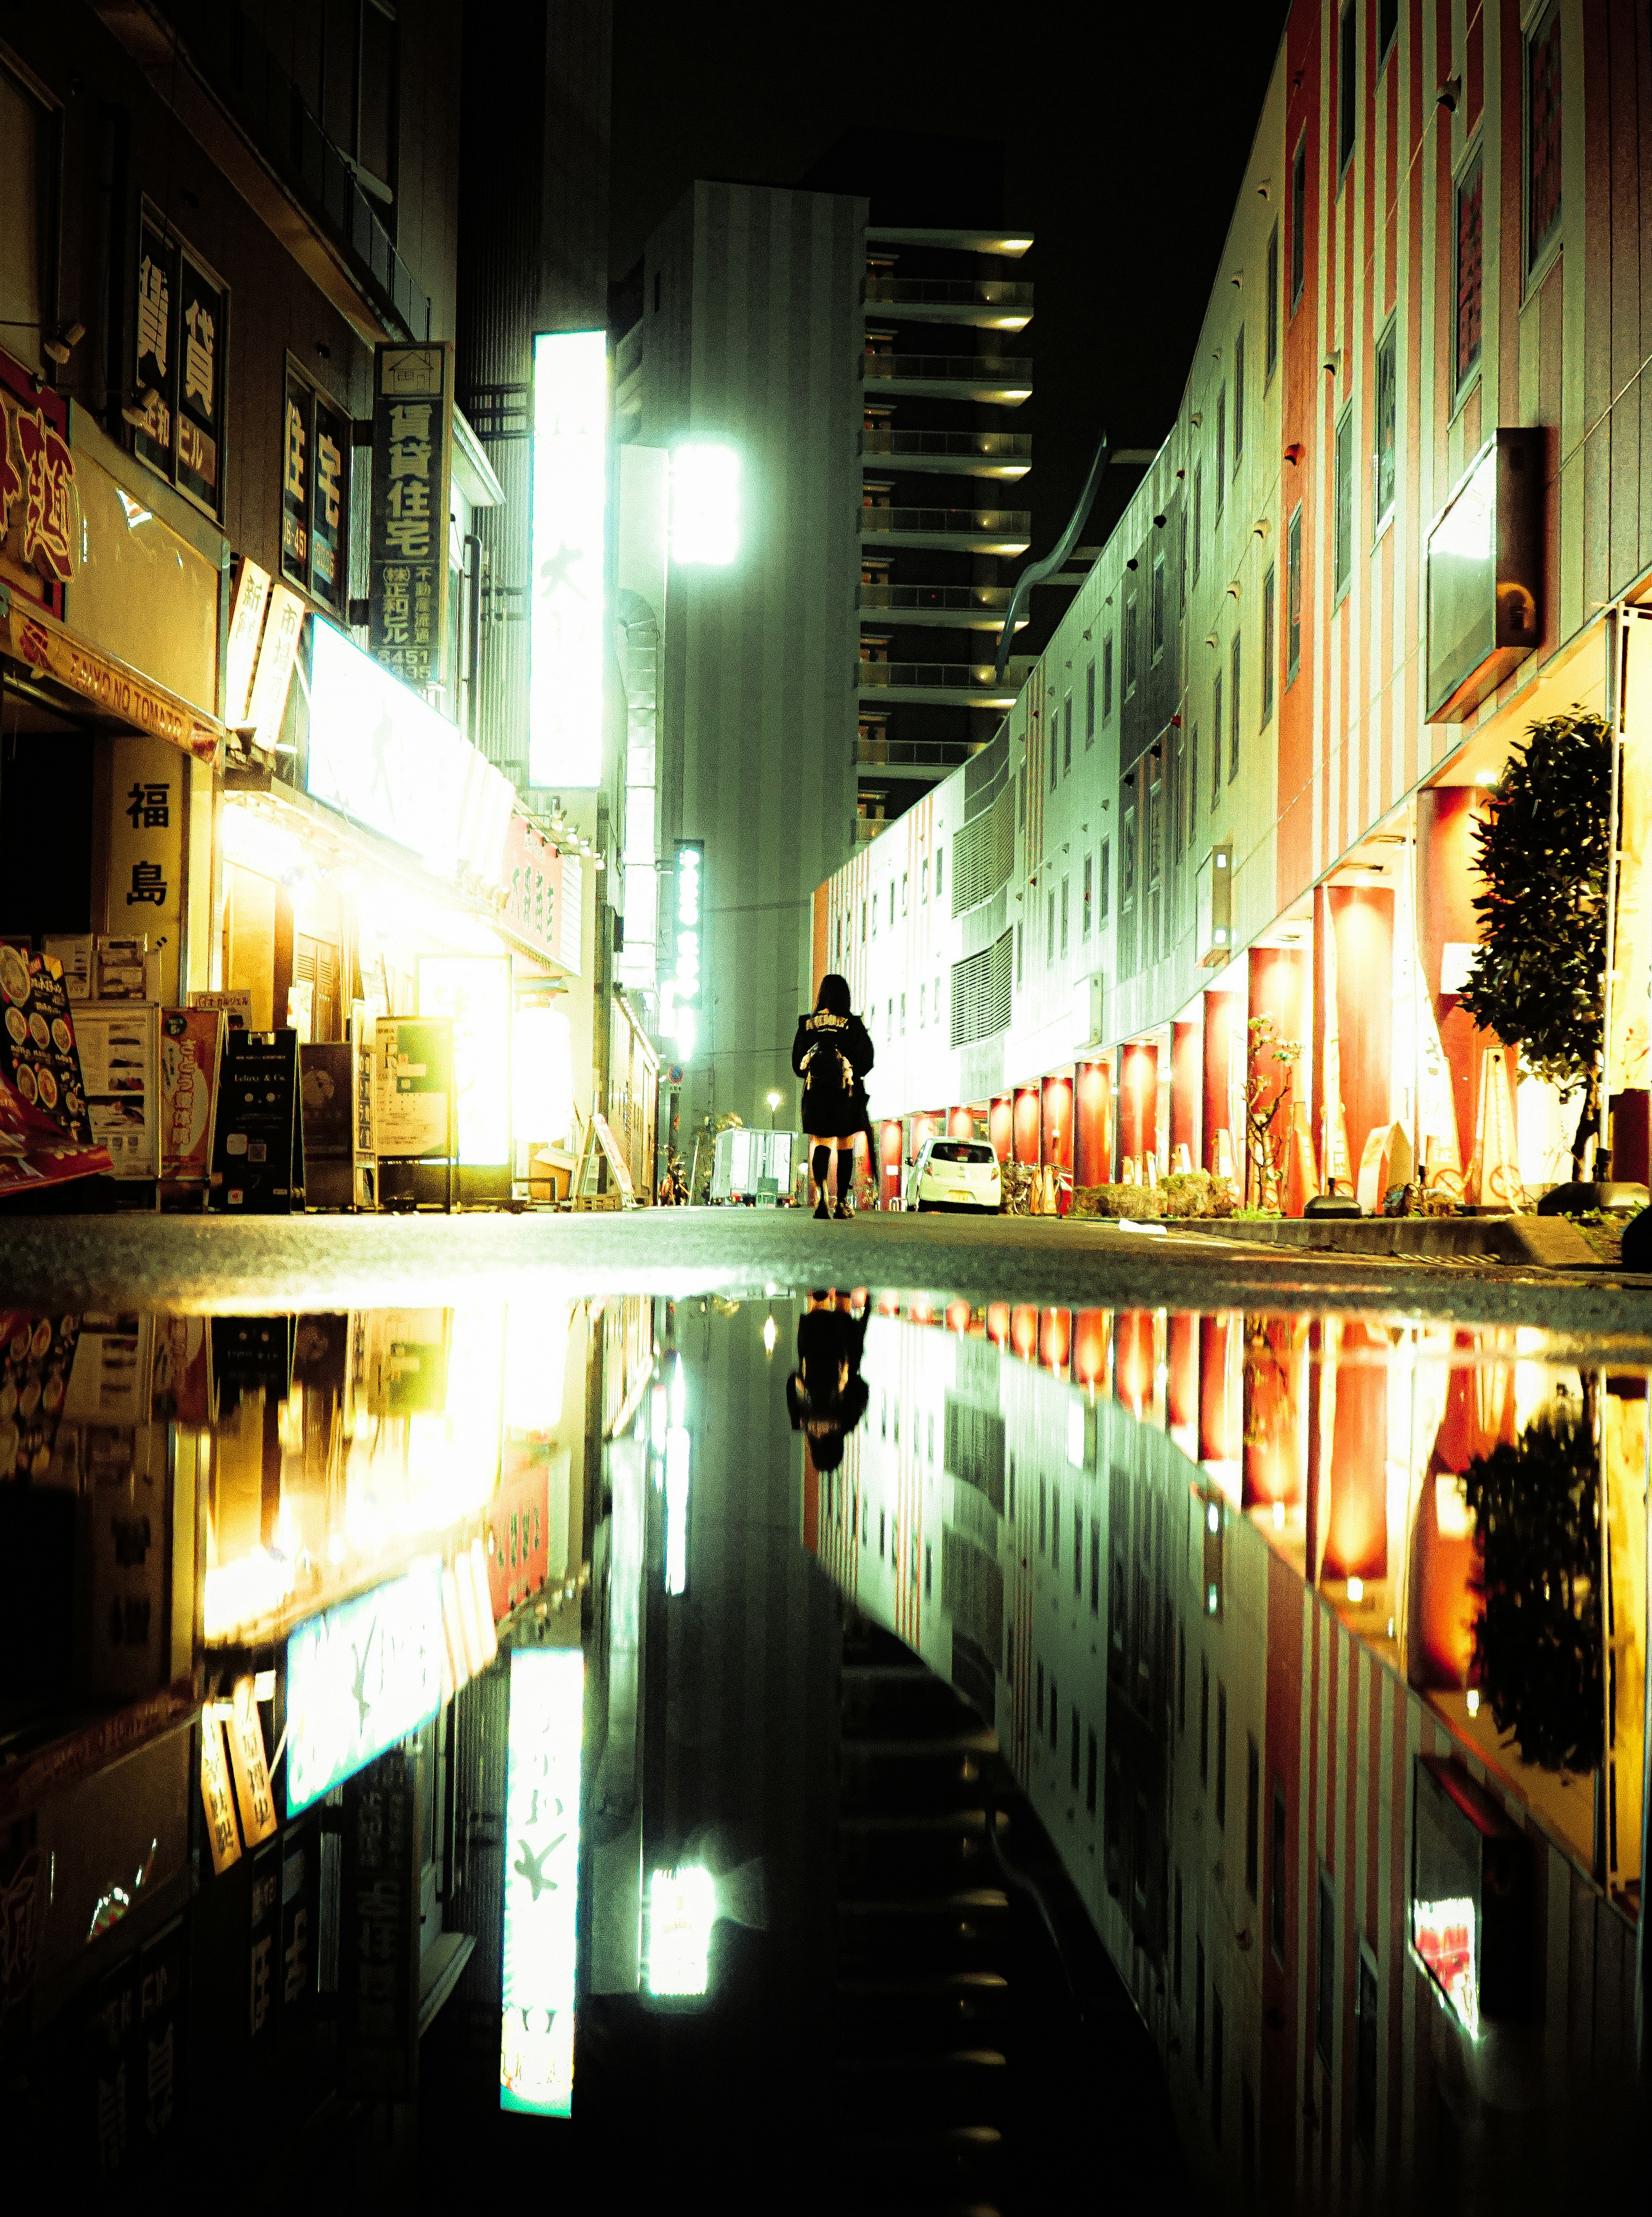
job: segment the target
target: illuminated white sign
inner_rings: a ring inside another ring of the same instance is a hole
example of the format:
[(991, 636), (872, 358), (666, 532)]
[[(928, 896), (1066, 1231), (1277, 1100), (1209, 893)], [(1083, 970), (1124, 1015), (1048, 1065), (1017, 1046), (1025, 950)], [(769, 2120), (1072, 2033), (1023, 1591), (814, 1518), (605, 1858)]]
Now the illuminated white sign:
[(661, 985), (661, 1028), (665, 1035), (673, 1038), (684, 1061), (692, 1057), (697, 1040), (702, 971), (702, 935), (704, 859), (703, 841), (678, 841), (676, 847), (674, 926), (674, 973)]
[(453, 1020), (459, 1154), (462, 1164), (502, 1167), (510, 1163), (510, 1053), (513, 991), (510, 959), (507, 956), (423, 957), (418, 960), (418, 989), (420, 1016), (446, 1016)]
[(696, 443), (677, 448), (671, 455), (670, 491), (670, 534), (671, 561), (675, 564), (727, 567), (739, 552), (740, 459), (732, 448), (718, 444)]
[(598, 331), (536, 335), (535, 341), (529, 762), (529, 783), (563, 790), (597, 787), (601, 779), (604, 602), (608, 370), (606, 335)]
[(679, 1597), (687, 1590), (688, 1520), (691, 1449), (690, 1431), (678, 1423), (667, 1430), (665, 1441), (665, 1588), (668, 1595)]
[(287, 1794), (288, 1815), (296, 1815), (436, 1715), (440, 1706), (443, 1633), (440, 1562), (432, 1557), (400, 1578), (337, 1607), (297, 1628), (288, 1642)]
[(510, 782), (422, 696), (394, 677), (341, 633), (317, 618), (313, 620), (306, 789), (312, 797), (410, 851), (435, 874), (451, 880), (471, 874), (492, 886), (498, 881), (514, 796)]
[(566, 2117), (572, 2114), (575, 2007), (584, 1659), (579, 1649), (523, 1649), (511, 1653), (505, 1813), (503, 2002), (500, 2059), (500, 2106), (506, 2109)]
[(1476, 1908), (1472, 1899), (1463, 1897), (1436, 1901), (1413, 1900), (1413, 1942), (1417, 1953), (1470, 2039), (1478, 2038), (1479, 2019), (1476, 1970)]
[(705, 1995), (708, 1984), (708, 1952), (717, 1907), (715, 1882), (702, 1866), (695, 1865), (672, 1869), (655, 1868), (649, 1880), (647, 1980), (649, 1994), (658, 1997), (687, 1997)]

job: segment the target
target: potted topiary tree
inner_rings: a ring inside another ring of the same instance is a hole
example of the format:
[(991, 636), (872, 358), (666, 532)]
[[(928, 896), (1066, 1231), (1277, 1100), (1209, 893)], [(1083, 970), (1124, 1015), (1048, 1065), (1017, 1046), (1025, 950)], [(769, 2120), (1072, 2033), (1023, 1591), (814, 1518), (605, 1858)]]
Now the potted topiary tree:
[(1475, 863), (1485, 889), (1475, 898), (1481, 937), (1460, 1001), (1475, 1022), (1517, 1050), (1524, 1070), (1556, 1086), (1562, 1102), (1581, 1095), (1581, 1110), (1572, 1147), (1573, 1182), (1546, 1196), (1545, 1209), (1577, 1211), (1645, 1200), (1643, 1190), (1585, 1183), (1590, 1139), (1599, 1127), (1613, 739), (1605, 718), (1576, 705), (1568, 712), (1534, 722), (1513, 751), (1502, 778), (1485, 796), (1485, 815), (1475, 831)]

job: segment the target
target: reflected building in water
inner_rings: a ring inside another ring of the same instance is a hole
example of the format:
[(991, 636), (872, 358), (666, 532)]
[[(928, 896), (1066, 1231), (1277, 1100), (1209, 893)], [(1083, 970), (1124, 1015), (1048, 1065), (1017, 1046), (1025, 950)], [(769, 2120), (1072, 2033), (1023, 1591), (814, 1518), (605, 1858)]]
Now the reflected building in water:
[[(866, 1338), (869, 1411), (838, 1470), (806, 1475), (804, 1539), (857, 1607), (893, 1629), (985, 1714), (1158, 2044), (1193, 2173), (1269, 2206), (1388, 2203), (1428, 2180), (1478, 2202), (1586, 2179), (1618, 2159), (1634, 2109), (1645, 1688), (1645, 1374), (1581, 1368), (1543, 1334), (1332, 1318), (1033, 1309), (884, 1300)], [(1570, 1489), (1537, 1458), (1553, 1438), (1581, 1445), (1586, 1482)], [(1522, 1653), (1519, 1611), (1565, 1581), (1567, 1600)]]

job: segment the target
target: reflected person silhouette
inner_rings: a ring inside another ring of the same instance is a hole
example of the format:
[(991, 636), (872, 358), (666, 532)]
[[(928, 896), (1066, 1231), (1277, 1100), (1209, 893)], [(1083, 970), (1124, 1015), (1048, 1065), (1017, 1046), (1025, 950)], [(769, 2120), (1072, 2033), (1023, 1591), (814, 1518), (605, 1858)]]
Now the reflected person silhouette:
[(807, 1434), (811, 1459), (817, 1472), (835, 1471), (842, 1462), (845, 1440), (865, 1415), (870, 1395), (860, 1371), (870, 1312), (867, 1288), (851, 1291), (820, 1290), (810, 1293), (797, 1326), (797, 1368), (787, 1380), (787, 1403), (793, 1429)]

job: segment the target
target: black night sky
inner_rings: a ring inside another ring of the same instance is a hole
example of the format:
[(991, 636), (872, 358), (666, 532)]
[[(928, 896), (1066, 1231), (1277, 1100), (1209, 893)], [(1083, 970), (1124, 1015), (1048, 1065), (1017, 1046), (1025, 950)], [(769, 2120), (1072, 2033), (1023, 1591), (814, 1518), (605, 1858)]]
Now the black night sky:
[[(1241, 0), (1239, 6), (1103, 4), (1092, 9), (884, 5), (805, 10), (739, 5), (704, 11), (644, 0), (615, 26), (610, 273), (618, 277), (636, 261), (652, 229), (695, 176), (784, 184), (835, 182), (811, 173), (848, 133), (904, 133), (985, 144), (936, 150), (949, 173), (944, 204), (956, 207), (960, 172), (987, 202), (956, 213), (886, 207), (891, 219), (1025, 224), (1037, 238), (1025, 269), (1037, 285), (1037, 312), (1027, 336), (1035, 364), (1035, 394), (1018, 424), (1036, 433), (1034, 554), (1044, 553), (1064, 525), (1103, 425), (1119, 446), (1157, 445), (1173, 416), (1259, 115), (1284, 15), (1282, 0)], [(1119, 472), (1092, 519), (1086, 540), (1100, 540), (1135, 475)]]

